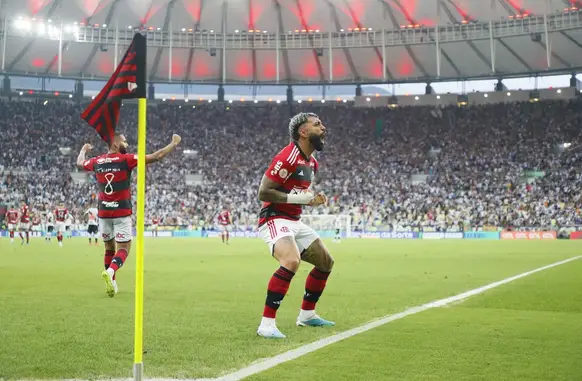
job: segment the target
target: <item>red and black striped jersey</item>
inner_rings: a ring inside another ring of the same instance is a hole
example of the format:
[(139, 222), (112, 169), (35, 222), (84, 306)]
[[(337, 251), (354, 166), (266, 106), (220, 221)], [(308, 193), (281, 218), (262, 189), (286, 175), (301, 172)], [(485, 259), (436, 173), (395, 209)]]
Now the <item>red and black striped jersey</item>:
[(21, 207), (20, 216), (20, 222), (23, 223), (29, 223), (30, 221), (29, 213), (29, 209), (27, 205), (25, 205)]
[(223, 211), (219, 213), (218, 218), (218, 223), (221, 225), (229, 225), (231, 220), (230, 212), (228, 211)]
[(102, 155), (85, 161), (83, 165), (85, 170), (95, 172), (97, 182), (99, 187), (98, 202), (98, 218), (116, 218), (132, 216), (131, 189), (131, 171), (137, 167), (137, 155), (131, 154), (126, 154), (116, 153)]
[(54, 211), (55, 218), (57, 222), (65, 222), (66, 219), (68, 215), (68, 210), (65, 208), (59, 208)]
[(10, 209), (7, 213), (7, 220), (9, 224), (17, 224), (18, 222), (18, 218), (19, 214), (17, 210), (13, 209)]
[[(265, 174), (269, 179), (279, 184), (277, 190), (288, 194), (293, 193), (301, 193), (309, 188), (318, 170), (318, 165), (317, 161), (313, 156), (307, 157), (295, 142), (292, 142), (278, 153), (273, 159)], [(299, 220), (302, 212), (302, 206), (296, 204), (276, 203), (264, 202), (259, 215), (259, 226), (261, 226), (270, 220), (278, 218), (293, 220)]]

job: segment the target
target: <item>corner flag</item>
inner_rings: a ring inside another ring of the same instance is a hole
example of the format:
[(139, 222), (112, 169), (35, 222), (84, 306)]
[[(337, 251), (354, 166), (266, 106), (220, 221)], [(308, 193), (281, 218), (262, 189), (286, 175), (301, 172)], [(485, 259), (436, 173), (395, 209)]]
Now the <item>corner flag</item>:
[(146, 146), (146, 112), (147, 108), (146, 89), (146, 52), (147, 48), (146, 37), (136, 32), (129, 47), (117, 68), (105, 86), (94, 100), (84, 111), (81, 116), (88, 124), (96, 130), (104, 141), (109, 144), (113, 139), (119, 118), (121, 103), (123, 99), (133, 99), (138, 98), (138, 112), (137, 135), (138, 139), (137, 152), (138, 159), (137, 174), (136, 240), (136, 262), (134, 347), (134, 364), (133, 368), (134, 380), (141, 381), (143, 376), (143, 299), (144, 247), (145, 202)]
[(138, 33), (136, 33), (129, 47), (117, 68), (109, 80), (106, 85), (90, 104), (83, 112), (81, 116), (88, 124), (96, 130), (104, 141), (109, 144), (114, 135), (119, 118), (120, 108), (122, 99), (146, 98), (146, 37)]

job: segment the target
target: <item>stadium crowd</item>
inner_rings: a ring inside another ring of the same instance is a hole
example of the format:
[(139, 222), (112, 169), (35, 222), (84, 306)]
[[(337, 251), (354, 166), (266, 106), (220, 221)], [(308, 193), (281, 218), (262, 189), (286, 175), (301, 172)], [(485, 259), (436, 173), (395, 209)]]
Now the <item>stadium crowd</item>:
[[(328, 128), (325, 151), (318, 153), (321, 171), (317, 190), (324, 190), (330, 199), (328, 206), (306, 211), (310, 214), (350, 214), (354, 229), (408, 230), (413, 229), (452, 230), (492, 226), (554, 228), (582, 224), (580, 212), (581, 154), (577, 149), (582, 123), (582, 100), (461, 107), (359, 108), (342, 104), (299, 104), (292, 112), (308, 111), (317, 113)], [(254, 229), (260, 207), (256, 195), (259, 182), (271, 158), (289, 142), (287, 126), (291, 111), (288, 105), (264, 104), (197, 104), (151, 104), (148, 109), (148, 153), (169, 143), (173, 132), (182, 135), (182, 145), (164, 161), (149, 167), (147, 173), (147, 220), (162, 217), (164, 224), (211, 228), (221, 207), (228, 206), (232, 209), (235, 224), (243, 229)], [(85, 183), (72, 180), (76, 157), (84, 142), (94, 144), (93, 156), (107, 151), (95, 131), (79, 118), (84, 105), (50, 100), (46, 105), (38, 101), (0, 101), (0, 204), (14, 205), (25, 199), (35, 211), (43, 211), (63, 202), (78, 219), (87, 208), (96, 206), (96, 184), (92, 177)], [(123, 106), (118, 130), (125, 133), (132, 149), (136, 148), (137, 107), (131, 103)], [(202, 181), (188, 185), (185, 175), (201, 175)], [(572, 147), (564, 148), (564, 143), (572, 143)]]

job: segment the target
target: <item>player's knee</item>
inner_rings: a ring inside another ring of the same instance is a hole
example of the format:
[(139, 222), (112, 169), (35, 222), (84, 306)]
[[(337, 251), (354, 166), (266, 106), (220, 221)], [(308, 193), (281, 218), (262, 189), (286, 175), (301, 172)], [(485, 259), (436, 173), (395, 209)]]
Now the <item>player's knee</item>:
[(331, 272), (334, 266), (334, 259), (328, 251), (327, 256), (327, 272)]
[(334, 266), (334, 260), (330, 253), (326, 250), (324, 254), (323, 260), (321, 261), (319, 266), (318, 267), (319, 270), (326, 272), (331, 272)]
[(291, 237), (283, 237), (276, 242), (274, 247), (274, 251), (273, 256), (278, 260), (280, 265), (291, 271), (295, 272), (298, 270), (301, 259), (296, 245)]
[(300, 263), (300, 259), (298, 258), (291, 257), (287, 258), (284, 258), (279, 261), (280, 265), (293, 272), (297, 272), (299, 268)]

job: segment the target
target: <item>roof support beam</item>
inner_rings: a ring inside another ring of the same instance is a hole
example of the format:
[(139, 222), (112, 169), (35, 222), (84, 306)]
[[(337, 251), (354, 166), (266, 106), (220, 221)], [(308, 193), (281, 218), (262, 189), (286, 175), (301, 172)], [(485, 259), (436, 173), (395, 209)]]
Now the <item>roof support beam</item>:
[[(223, 0), (222, 5), (222, 18), (221, 27), (223, 38), (223, 47), (220, 56), (220, 62), (221, 72), (220, 76), (221, 82), (223, 85), (226, 81), (227, 74), (226, 73), (226, 50), (227, 52), (226, 45), (227, 25), (227, 20), (228, 0)], [(190, 62), (191, 64), (191, 59)]]
[[(171, 19), (171, 12), (176, 1), (177, 0), (170, 0), (167, 6), (163, 27), (164, 32), (165, 31), (169, 30), (170, 23)], [(157, 49), (156, 55), (154, 59), (152, 68), (150, 74), (150, 82), (155, 78), (155, 74), (157, 73), (161, 56), (163, 51), (161, 47)]]
[(510, 47), (507, 44), (503, 39), (499, 38), (497, 40), (517, 59), (520, 63), (530, 71), (533, 71), (533, 68), (520, 56)]
[[(189, 48), (189, 54), (186, 67), (185, 81), (189, 81), (191, 77), (191, 69), (193, 60), (194, 48)], [(202, 11), (204, 7), (204, 0), (200, 0), (200, 5), (198, 11), (197, 18), (196, 22), (194, 26), (194, 31), (198, 31), (200, 27), (201, 19), (202, 15)], [(223, 7), (224, 7), (227, 0), (223, 0)], [(222, 60), (224, 59), (221, 54), (221, 68), (222, 66)], [(224, 36), (224, 29), (223, 34)], [(224, 8), (223, 11), (224, 13)]]
[(509, 15), (515, 15), (515, 13), (516, 13), (514, 8), (503, 0), (498, 0), (501, 5), (505, 8)]
[(571, 42), (575, 44), (578, 47), (582, 49), (582, 44), (575, 39), (573, 38), (568, 34), (564, 31), (561, 31), (560, 33)]
[[(511, 4), (508, 4), (506, 0), (498, 0), (504, 7), (510, 16), (517, 14), (515, 13), (523, 11), (516, 8)], [(565, 60), (555, 52), (551, 50), (548, 54), (548, 66), (550, 65), (549, 56), (550, 53), (553, 58), (557, 60), (566, 67), (572, 67), (574, 66)], [(536, 41), (538, 45), (542, 47), (548, 53), (548, 44), (547, 46), (548, 41), (545, 43), (541, 41)], [(512, 50), (508, 48), (508, 46), (504, 44), (505, 47), (509, 49), (512, 54), (517, 55)], [(570, 37), (562, 31), (561, 33), (567, 38)], [(525, 66), (531, 70), (533, 70), (529, 66)], [(546, 28), (546, 37), (548, 37), (547, 30)], [(523, 64), (523, 60), (519, 61)], [(575, 42), (579, 47), (581, 46)]]
[[(274, 4), (277, 14), (279, 37), (280, 38), (285, 35), (284, 26), (281, 7), (280, 0), (273, 0)], [(288, 82), (292, 82), (292, 74), (289, 62), (287, 49), (282, 49), (283, 62)]]
[[(569, 68), (574, 66), (568, 62), (555, 52), (553, 51), (551, 51), (551, 56), (560, 62), (563, 66), (567, 67)], [(545, 51), (547, 48), (546, 43), (545, 43), (541, 41), (537, 41), (537, 42)]]
[[(257, 64), (256, 51), (254, 47), (255, 42), (255, 38), (253, 36), (253, 46), (251, 50), (251, 54), (252, 76), (252, 81), (253, 83), (257, 83)], [(253, 0), (248, 0), (248, 17), (250, 28), (254, 30), (255, 29), (253, 11)], [(256, 35), (251, 35), (254, 36)]]
[[(321, 63), (321, 62), (314, 47), (313, 40), (313, 35), (308, 33), (307, 37), (309, 42), (312, 48), (312, 53), (315, 60), (321, 82), (325, 82), (325, 77)], [(300, 19), (303, 29), (310, 29), (304, 16), (303, 9), (301, 5), (300, 0), (295, 0), (296, 5), (299, 15)]]
[[(16, 56), (12, 61), (6, 68), (6, 71), (11, 71), (14, 67), (24, 56), (30, 50), (32, 46), (35, 42), (37, 38), (33, 37), (25, 46)], [(52, 17), (52, 15), (62, 0), (54, 0), (50, 8), (47, 13), (46, 17), (47, 19)]]
[[(482, 52), (476, 47), (472, 41), (466, 41), (467, 44), (471, 49), (477, 56), (488, 68), (492, 67), (490, 60), (486, 58)], [(454, 16), (450, 9), (448, 8), (447, 4), (440, 0), (438, 1), (441, 1), (441, 6), (443, 10), (444, 10), (448, 17), (450, 22), (454, 23), (458, 23), (459, 22)]]
[[(360, 79), (360, 76), (355, 65), (351, 54), (348, 48), (342, 48), (345, 55), (352, 74), (354, 79), (357, 81)], [(329, 7), (334, 24), (337, 30), (341, 29), (341, 26), (335, 5), (329, 0), (326, 0)], [(332, 61), (332, 56), (328, 58)], [(352, 13), (350, 7), (350, 15)], [(330, 76), (334, 75), (330, 72)], [(353, 15), (352, 18), (353, 20)]]
[[(405, 47), (409, 55), (418, 69), (422, 72), (425, 77), (429, 77), (429, 76), (423, 65), (413, 52), (411, 47), (407, 44)], [(408, 15), (408, 14), (407, 10), (403, 7), (399, 1), (400, 0), (391, 0), (401, 9), (402, 13)], [(389, 6), (388, 11), (389, 13), (393, 13), (393, 11)], [(409, 22), (413, 22), (412, 18), (410, 18)], [(413, 23), (416, 24), (416, 22)]]
[[(82, 77), (85, 72), (90, 64), (92, 62), (99, 47), (98, 45), (95, 45), (87, 59), (83, 65), (80, 72), (80, 76)], [(113, 3), (112, 3), (109, 11), (106, 17), (105, 24), (109, 25), (114, 14), (116, 6), (122, 0), (113, 0)]]

